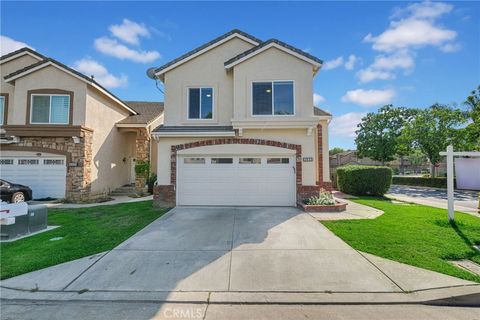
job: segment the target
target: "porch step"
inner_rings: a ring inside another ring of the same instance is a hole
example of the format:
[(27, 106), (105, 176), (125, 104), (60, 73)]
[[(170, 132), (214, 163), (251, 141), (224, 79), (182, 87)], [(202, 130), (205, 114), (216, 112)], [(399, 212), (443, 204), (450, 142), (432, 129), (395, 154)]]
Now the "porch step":
[(116, 189), (110, 192), (110, 195), (113, 196), (126, 196), (137, 193), (136, 192), (136, 189), (134, 184), (128, 184), (130, 185), (126, 185), (119, 187)]

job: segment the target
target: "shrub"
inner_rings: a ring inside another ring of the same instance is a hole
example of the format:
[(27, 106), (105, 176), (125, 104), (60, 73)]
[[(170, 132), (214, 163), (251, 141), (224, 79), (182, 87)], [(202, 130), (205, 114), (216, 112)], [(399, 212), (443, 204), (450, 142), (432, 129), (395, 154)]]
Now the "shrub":
[(400, 185), (419, 186), (424, 187), (443, 188), (447, 188), (447, 178), (441, 177), (431, 178), (428, 176), (424, 177), (394, 177), (391, 184)]
[(321, 190), (319, 194), (319, 196), (313, 196), (305, 200), (304, 201), (305, 204), (310, 205), (333, 205), (335, 204), (335, 200), (334, 200), (332, 195), (329, 191)]
[(385, 194), (389, 190), (392, 180), (392, 169), (388, 167), (376, 166), (369, 166), (350, 165), (337, 168), (338, 186), (341, 191), (348, 194), (357, 195), (377, 195), (377, 196)]

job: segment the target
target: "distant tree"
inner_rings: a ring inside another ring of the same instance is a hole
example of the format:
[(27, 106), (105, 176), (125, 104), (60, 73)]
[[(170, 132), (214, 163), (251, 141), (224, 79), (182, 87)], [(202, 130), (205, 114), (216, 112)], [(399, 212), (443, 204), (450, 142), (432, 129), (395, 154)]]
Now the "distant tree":
[(466, 122), (465, 114), (459, 109), (437, 104), (419, 111), (413, 119), (406, 124), (403, 134), (407, 140), (412, 141), (413, 146), (421, 150), (427, 157), (431, 164), (431, 176), (435, 177), (435, 165), (439, 163), (441, 159), (440, 152), (446, 150), (446, 147), (451, 144), (456, 146), (460, 143), (462, 136), (462, 132), (457, 128)]
[(399, 143), (398, 139), (402, 132), (404, 125), (415, 113), (415, 109), (411, 109), (395, 107), (391, 105), (387, 105), (379, 109), (377, 113), (368, 113), (362, 120), (358, 127), (359, 128), (356, 132), (357, 136), (355, 140), (357, 147), (357, 153), (359, 157), (368, 157), (382, 163), (382, 166), (386, 162), (394, 160), (395, 156), (398, 152)]
[(329, 155), (335, 155), (339, 153), (341, 153), (347, 151), (342, 148), (338, 147), (335, 147), (329, 150)]
[(410, 164), (414, 169), (418, 170), (419, 167), (427, 162), (427, 158), (423, 152), (422, 154), (422, 151), (418, 149), (414, 149), (408, 156), (407, 158), (410, 163)]
[(466, 126), (464, 135), (466, 142), (465, 149), (474, 150), (480, 151), (480, 86), (478, 86), (477, 89), (473, 90), (464, 103), (464, 104), (470, 108), (467, 112), (467, 116), (471, 122)]

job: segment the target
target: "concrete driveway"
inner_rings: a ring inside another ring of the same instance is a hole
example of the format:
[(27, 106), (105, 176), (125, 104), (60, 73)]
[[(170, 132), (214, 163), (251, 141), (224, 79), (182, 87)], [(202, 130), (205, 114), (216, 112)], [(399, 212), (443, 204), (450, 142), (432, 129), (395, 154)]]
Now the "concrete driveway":
[(269, 207), (263, 208), (177, 207), (111, 251), (6, 280), (1, 283), (3, 287), (30, 290), (54, 292), (179, 292), (330, 292), (399, 292), (421, 290), (438, 287), (469, 285), (469, 282), (358, 252), (337, 237), (311, 216), (294, 208)]

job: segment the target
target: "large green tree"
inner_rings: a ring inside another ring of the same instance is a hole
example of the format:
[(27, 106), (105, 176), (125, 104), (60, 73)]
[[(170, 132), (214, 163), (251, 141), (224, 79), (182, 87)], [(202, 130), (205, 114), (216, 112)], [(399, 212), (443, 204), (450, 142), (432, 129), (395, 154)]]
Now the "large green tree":
[[(394, 160), (400, 145), (398, 139), (406, 122), (408, 122), (415, 113), (416, 109), (409, 109), (387, 105), (379, 109), (377, 113), (368, 113), (362, 120), (356, 132), (357, 136), (355, 140), (357, 148), (357, 154), (361, 157), (368, 157), (374, 160), (379, 161), (383, 164), (386, 162)], [(402, 148), (406, 147), (402, 143)]]
[(465, 149), (472, 150), (476, 150), (480, 151), (480, 86), (478, 86), (476, 90), (473, 90), (464, 103), (469, 109), (467, 113), (470, 123), (466, 127), (464, 131), (465, 133), (465, 138), (466, 142)]
[(439, 163), (441, 159), (440, 152), (445, 151), (447, 146), (451, 144), (457, 146), (461, 143), (462, 137), (462, 133), (459, 127), (466, 122), (465, 114), (459, 109), (450, 107), (443, 105), (436, 104), (426, 109), (420, 110), (412, 120), (406, 123), (403, 135), (413, 143), (413, 146), (419, 149), (426, 155), (432, 166), (432, 177), (435, 177), (435, 165)]

